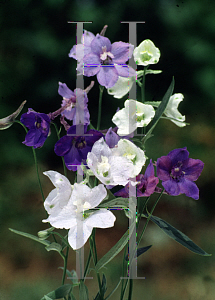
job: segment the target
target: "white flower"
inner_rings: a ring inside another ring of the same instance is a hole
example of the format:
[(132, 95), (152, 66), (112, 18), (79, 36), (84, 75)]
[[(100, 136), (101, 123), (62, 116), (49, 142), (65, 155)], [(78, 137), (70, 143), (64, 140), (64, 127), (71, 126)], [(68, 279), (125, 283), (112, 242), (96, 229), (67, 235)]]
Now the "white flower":
[(124, 156), (125, 157), (118, 155), (114, 155), (113, 150), (114, 148), (110, 149), (103, 137), (96, 141), (93, 146), (91, 152), (88, 153), (87, 158), (87, 164), (94, 174), (100, 181), (106, 185), (125, 185), (129, 182), (129, 178), (133, 177), (134, 171), (133, 172), (134, 167), (132, 161)]
[(92, 209), (99, 205), (102, 200), (106, 197), (107, 193), (105, 186), (101, 184), (91, 189), (87, 185), (75, 183), (73, 191), (68, 204), (62, 208), (56, 216), (52, 214), (45, 220), (42, 222), (49, 222), (53, 227), (58, 228), (62, 228), (69, 229), (68, 236), (68, 241), (71, 246), (74, 250), (81, 248), (86, 242), (91, 234), (94, 227), (101, 228), (106, 228), (114, 226), (116, 218), (113, 213), (105, 209), (100, 209), (90, 213), (85, 213), (86, 210)]
[(154, 43), (151, 40), (147, 39), (146, 39), (137, 47), (135, 48), (133, 53), (134, 59), (137, 65), (141, 65), (146, 66), (152, 64), (156, 64), (159, 60), (160, 56), (160, 52), (159, 48), (155, 47)]
[(132, 162), (133, 166), (133, 175), (130, 177), (135, 177), (140, 173), (142, 168), (145, 164), (146, 160), (146, 157), (144, 151), (142, 150), (133, 143), (130, 141), (126, 139), (120, 139), (116, 147), (112, 149), (113, 155), (117, 155), (120, 156), (125, 157)]
[(177, 125), (177, 126), (182, 127), (186, 126), (185, 120), (185, 116), (182, 116), (180, 112), (178, 111), (178, 107), (179, 103), (183, 100), (184, 97), (183, 94), (179, 93), (177, 93), (171, 96), (166, 108), (164, 112), (164, 114), (168, 117), (175, 119), (176, 120), (172, 120), (171, 118), (171, 121)]
[(148, 125), (154, 116), (155, 114), (154, 107), (153, 109), (152, 105), (144, 104), (140, 102), (131, 99), (127, 99), (124, 104), (125, 108), (124, 108), (120, 110), (113, 116), (112, 121), (118, 128), (117, 134), (121, 136), (124, 136), (134, 132), (137, 127), (143, 127)]
[(72, 193), (73, 187), (70, 183), (68, 179), (66, 177), (55, 171), (45, 171), (47, 172), (43, 172), (43, 174), (49, 177), (53, 184), (56, 188), (50, 192), (44, 203), (44, 206), (47, 212), (54, 215), (58, 214), (61, 209), (66, 205), (67, 205)]
[(118, 80), (114, 86), (108, 89), (107, 90), (108, 94), (113, 95), (114, 98), (118, 98), (119, 99), (126, 95), (131, 89), (133, 84), (136, 80), (136, 76), (130, 77), (131, 78), (123, 77), (119, 76)]

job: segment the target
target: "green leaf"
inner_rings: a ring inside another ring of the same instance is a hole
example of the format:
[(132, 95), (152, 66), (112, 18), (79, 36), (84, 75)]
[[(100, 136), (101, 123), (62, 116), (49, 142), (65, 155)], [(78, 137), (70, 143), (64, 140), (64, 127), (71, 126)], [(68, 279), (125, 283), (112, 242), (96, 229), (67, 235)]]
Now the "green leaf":
[[(134, 257), (138, 257), (144, 253), (152, 247), (152, 245), (149, 245), (149, 246), (138, 248), (136, 254), (138, 254)], [(128, 261), (129, 259), (129, 255), (128, 254), (125, 256), (125, 260)]]
[(89, 300), (88, 291), (87, 287), (85, 286), (87, 285), (85, 285), (83, 280), (80, 281), (79, 292), (79, 299), (84, 300)]
[[(66, 278), (69, 279), (72, 281), (73, 285), (73, 286), (77, 286), (79, 285), (78, 278), (77, 274), (75, 270), (73, 270), (70, 272), (67, 268), (66, 273), (68, 277)], [(60, 269), (64, 270), (64, 268), (62, 267), (58, 267), (58, 269)]]
[(161, 103), (161, 101), (150, 101), (152, 102), (148, 101), (150, 102), (146, 102), (143, 104), (151, 105), (155, 107), (158, 107)]
[(147, 69), (145, 73), (146, 75), (149, 74), (158, 74), (162, 73), (162, 70), (155, 70)]
[(62, 246), (60, 244), (53, 242), (44, 248), (48, 251), (56, 251), (60, 253), (62, 250)]
[(97, 271), (103, 267), (115, 257), (126, 245), (128, 241), (129, 237), (133, 231), (135, 226), (136, 226), (136, 220), (130, 227), (116, 244), (100, 259), (96, 265), (96, 266), (95, 270)]
[(162, 115), (165, 110), (171, 96), (173, 92), (174, 86), (174, 78), (173, 78), (171, 83), (161, 102), (156, 111), (155, 115), (153, 119), (149, 124), (150, 128), (146, 134), (143, 139), (144, 143), (145, 143), (150, 136), (153, 130), (157, 124)]
[(48, 246), (52, 243), (50, 241), (42, 240), (36, 236), (23, 232), (19, 231), (9, 228), (9, 230), (19, 235), (29, 238), (38, 242), (47, 246)]
[(144, 74), (145, 72), (145, 75), (150, 74), (158, 74), (162, 73), (162, 70), (154, 70), (148, 69), (144, 71), (144, 70), (137, 71), (137, 78), (141, 78)]
[[(51, 292), (44, 296), (41, 300), (47, 300), (52, 299), (50, 300), (60, 299), (68, 295), (70, 292), (72, 288), (72, 285), (70, 284), (66, 284), (62, 286)], [(44, 298), (47, 297), (49, 298)]]
[(51, 300), (53, 299), (45, 295), (44, 298), (46, 300)]
[(206, 252), (194, 243), (191, 239), (168, 223), (160, 218), (155, 216), (151, 216), (150, 219), (152, 221), (159, 227), (161, 228), (163, 232), (165, 232), (168, 236), (188, 249), (193, 252), (200, 255), (207, 256), (211, 256), (211, 254), (206, 253)]
[[(105, 275), (103, 273), (102, 282), (101, 289), (104, 297), (104, 295), (107, 289), (106, 285), (107, 283)], [(100, 300), (100, 294), (99, 291), (94, 299), (95, 300)]]
[(128, 198), (124, 198), (121, 197), (117, 198), (103, 202), (97, 207), (101, 208), (105, 208), (116, 207), (128, 208), (129, 204), (129, 200)]

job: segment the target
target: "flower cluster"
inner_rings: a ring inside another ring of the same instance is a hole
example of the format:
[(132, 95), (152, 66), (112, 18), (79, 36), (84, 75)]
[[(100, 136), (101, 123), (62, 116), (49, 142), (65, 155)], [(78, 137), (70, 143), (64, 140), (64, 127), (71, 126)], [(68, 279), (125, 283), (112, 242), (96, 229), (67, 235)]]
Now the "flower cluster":
[[(139, 100), (127, 99), (112, 117), (112, 121), (117, 127), (100, 130), (98, 123), (96, 131), (90, 119), (90, 113), (88, 109), (88, 93), (94, 84), (94, 82), (84, 90), (77, 88), (73, 91), (69, 89), (65, 83), (59, 82), (58, 94), (63, 98), (58, 110), (48, 114), (36, 112), (30, 109), (21, 116), (21, 122), (29, 129), (23, 144), (39, 148), (43, 146), (50, 133), (50, 127), (56, 117), (60, 116), (60, 121), (66, 132), (59, 138), (54, 147), (54, 152), (63, 158), (66, 168), (70, 171), (83, 171), (81, 183), (76, 181), (72, 185), (66, 177), (54, 171), (43, 172), (55, 186), (44, 202), (44, 206), (49, 216), (44, 222), (49, 222), (54, 228), (64, 228), (68, 230), (68, 242), (73, 249), (79, 249), (85, 244), (95, 227), (106, 228), (114, 226), (115, 218), (114, 214), (107, 209), (100, 206), (104, 200), (108, 201), (110, 193), (114, 199), (130, 198), (129, 187), (135, 187), (137, 198), (149, 197), (154, 193), (163, 193), (174, 196), (183, 194), (196, 200), (199, 198), (199, 190), (195, 182), (202, 172), (204, 164), (201, 160), (189, 158), (189, 153), (186, 147), (173, 150), (166, 156), (162, 156), (153, 163), (151, 158), (146, 168), (148, 153), (144, 143), (151, 136), (151, 132), (160, 118), (168, 119), (180, 127), (186, 126), (185, 117), (178, 110), (179, 103), (183, 100), (184, 96), (179, 93), (169, 95), (168, 99), (156, 102), (146, 102), (144, 98)], [(107, 89), (107, 93), (119, 99), (126, 95), (136, 81), (144, 89), (142, 82), (147, 74), (158, 74), (162, 71), (151, 70), (147, 68), (159, 62), (160, 50), (148, 39), (143, 41), (138, 47), (121, 41), (112, 43), (104, 34), (104, 30), (99, 34), (94, 34), (85, 30), (80, 43), (72, 47), (68, 57), (77, 59), (77, 71), (87, 77), (96, 76), (99, 84)], [(133, 57), (138, 67), (144, 66), (144, 70), (136, 71), (125, 63)], [(110, 189), (119, 186), (119, 190), (112, 195)], [(138, 130), (142, 133), (138, 139)], [(159, 186), (159, 181), (163, 187)]]

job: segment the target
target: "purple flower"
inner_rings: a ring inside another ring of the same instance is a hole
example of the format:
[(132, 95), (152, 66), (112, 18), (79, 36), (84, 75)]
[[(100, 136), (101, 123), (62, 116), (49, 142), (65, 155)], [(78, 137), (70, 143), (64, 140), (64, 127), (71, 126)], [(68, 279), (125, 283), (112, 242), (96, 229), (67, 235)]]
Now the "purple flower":
[(59, 82), (59, 87), (58, 92), (63, 98), (62, 105), (60, 106), (65, 106), (71, 99), (71, 105), (60, 114), (69, 120), (73, 120), (73, 125), (75, 125), (81, 123), (85, 124), (89, 124), (90, 122), (89, 120), (90, 116), (87, 105), (88, 100), (87, 93), (81, 89), (78, 88), (74, 90), (74, 92), (69, 89), (65, 83), (63, 83)]
[[(135, 70), (125, 64), (131, 57), (133, 52), (134, 46), (128, 43), (120, 42), (116, 42), (112, 44), (109, 39), (98, 34), (92, 40), (92, 36), (88, 37), (86, 48), (84, 43), (83, 62), (81, 59), (78, 65), (77, 70), (82, 74), (88, 77), (92, 76), (97, 75), (97, 79), (100, 85), (110, 88), (115, 85), (117, 81), (119, 76), (126, 77), (131, 77), (136, 75)], [(74, 58), (78, 60), (81, 58), (74, 54), (74, 49), (79, 49), (73, 47), (69, 55), (69, 56)]]
[(204, 164), (201, 160), (189, 158), (189, 153), (186, 148), (181, 148), (173, 150), (166, 156), (163, 156), (157, 160), (157, 176), (162, 180), (162, 184), (168, 194), (175, 196), (183, 193), (187, 196), (197, 200), (199, 199), (199, 190), (197, 186), (193, 181), (197, 180), (203, 170)]
[(67, 132), (67, 135), (62, 137), (55, 145), (54, 152), (59, 156), (64, 156), (64, 158), (66, 166), (69, 170), (76, 171), (77, 169), (77, 165), (81, 165), (82, 161), (85, 165), (88, 152), (90, 152), (94, 143), (102, 137), (103, 137), (103, 134), (98, 131), (91, 129), (90, 130), (86, 132), (87, 128), (87, 124), (85, 125), (84, 126), (84, 130), (83, 135), (78, 135), (78, 132), (81, 132), (81, 128), (84, 124), (77, 124), (79, 125), (75, 125), (71, 126)]
[(135, 133), (132, 133), (128, 135), (124, 136), (120, 136), (116, 133), (118, 129), (118, 127), (114, 127), (113, 130), (111, 126), (108, 130), (106, 129), (101, 131), (101, 132), (106, 133), (105, 136), (105, 140), (107, 144), (110, 148), (114, 148), (115, 146), (116, 145), (117, 145), (119, 140), (122, 139), (128, 139), (133, 138), (134, 134)]
[[(145, 174), (140, 174), (136, 177), (136, 181), (138, 181), (138, 184), (136, 185), (137, 189), (137, 197), (148, 197), (156, 191), (156, 187), (159, 181), (159, 179), (158, 178), (154, 176), (154, 169), (153, 164), (151, 159), (150, 162), (146, 169)], [(127, 184), (124, 188), (114, 194), (115, 196), (119, 197), (128, 198), (129, 196), (129, 184)]]
[(32, 146), (36, 148), (42, 147), (44, 143), (48, 136), (50, 128), (50, 119), (47, 114), (42, 113), (38, 113), (33, 110), (33, 109), (29, 108), (27, 113), (22, 114), (20, 121), (26, 126), (29, 130), (25, 138), (24, 144), (28, 146)]

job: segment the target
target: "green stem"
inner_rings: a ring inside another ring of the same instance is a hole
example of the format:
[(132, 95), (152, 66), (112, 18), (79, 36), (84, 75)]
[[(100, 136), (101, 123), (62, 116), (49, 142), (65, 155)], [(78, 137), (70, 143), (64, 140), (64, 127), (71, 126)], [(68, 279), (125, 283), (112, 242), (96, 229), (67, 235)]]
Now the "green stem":
[[(33, 154), (36, 168), (37, 177), (40, 189), (41, 194), (43, 199), (43, 203), (45, 200), (42, 188), (40, 179), (39, 175), (38, 166), (37, 160), (36, 153), (35, 149), (32, 147)], [(15, 122), (19, 124), (25, 129), (27, 135), (28, 131), (25, 125), (20, 122), (21, 121), (15, 120)]]
[(67, 245), (66, 253), (64, 257), (64, 267), (62, 279), (62, 285), (64, 285), (66, 273), (67, 267), (68, 255), (69, 251), (69, 247)]
[(90, 250), (89, 253), (85, 268), (84, 275), (84, 281), (85, 279), (85, 278), (87, 275), (90, 263), (92, 256), (92, 254)]
[[(63, 166), (64, 170), (64, 174), (66, 178), (67, 176), (67, 169), (65, 163), (64, 157), (63, 156), (61, 157), (62, 159)], [(56, 124), (54, 122), (50, 123), (53, 124), (55, 128), (58, 140), (60, 139), (60, 135)]]
[[(138, 230), (140, 221), (142, 216), (142, 214), (150, 198), (150, 196), (146, 198), (145, 202), (142, 207), (139, 205), (138, 206), (138, 213), (137, 215), (138, 219), (136, 227), (136, 230)], [(138, 204), (140, 204), (141, 198), (138, 198)]]
[(101, 86), (100, 84), (99, 89), (100, 87), (99, 102), (98, 116), (97, 123), (97, 130), (98, 130), (100, 129), (101, 115), (102, 98), (103, 93), (104, 89), (104, 86)]
[(145, 231), (150, 219), (150, 217), (152, 214), (162, 195), (164, 191), (164, 187), (161, 193), (154, 204), (149, 215), (148, 216), (144, 227), (142, 232), (141, 233), (140, 237), (137, 243), (137, 247), (138, 246), (140, 242)]
[[(142, 78), (141, 94), (141, 99), (143, 104), (146, 100), (145, 97), (145, 81), (146, 71), (148, 67), (149, 66), (144, 66), (144, 72)], [(145, 134), (146, 130), (146, 127), (142, 127), (141, 130), (141, 134)]]
[(144, 72), (142, 78), (141, 94), (142, 102), (143, 104), (145, 101), (145, 81), (146, 71), (148, 67), (149, 66), (144, 66)]
[(133, 279), (130, 279), (129, 282), (129, 291), (128, 300), (131, 300), (132, 299), (133, 285)]
[[(126, 275), (125, 274), (125, 260), (127, 249), (127, 244), (126, 244), (123, 257), (122, 272), (122, 276), (124, 277), (127, 275), (127, 271), (126, 271)], [(120, 299), (122, 300), (124, 296), (124, 279), (122, 279), (121, 292), (121, 294)], [(128, 263), (127, 266), (126, 270), (128, 269)]]
[(37, 177), (39, 185), (40, 191), (43, 199), (43, 203), (45, 200), (43, 192), (41, 183), (39, 175), (38, 164), (37, 160), (36, 153), (35, 149), (32, 147), (34, 159), (36, 168)]
[[(95, 267), (96, 265), (97, 257), (96, 252), (96, 250), (94, 254), (95, 246), (94, 239), (93, 237), (93, 233), (90, 237), (89, 241), (90, 243), (90, 248), (94, 264)], [(102, 287), (100, 277), (98, 272), (96, 272), (99, 288), (100, 298), (102, 300), (104, 300), (102, 289)]]

